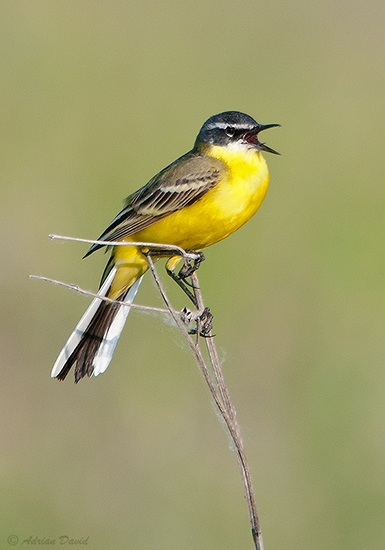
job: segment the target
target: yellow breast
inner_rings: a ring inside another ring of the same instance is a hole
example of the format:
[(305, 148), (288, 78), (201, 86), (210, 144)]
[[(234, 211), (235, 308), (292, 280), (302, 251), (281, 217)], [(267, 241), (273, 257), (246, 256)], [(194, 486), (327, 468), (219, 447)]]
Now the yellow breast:
[(269, 182), (269, 175), (266, 163), (260, 152), (253, 150), (230, 150), (226, 148), (214, 146), (205, 153), (224, 162), (223, 177), (219, 183), (195, 203), (172, 214), (133, 236), (133, 240), (174, 244), (186, 249), (198, 250), (222, 240), (238, 229), (254, 215), (265, 197)]

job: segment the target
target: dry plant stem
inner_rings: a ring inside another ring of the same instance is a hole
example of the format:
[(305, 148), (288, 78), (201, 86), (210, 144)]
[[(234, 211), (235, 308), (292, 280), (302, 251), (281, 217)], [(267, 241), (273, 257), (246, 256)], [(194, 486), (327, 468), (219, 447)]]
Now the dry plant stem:
[[(263, 549), (263, 543), (257, 511), (253, 486), (248, 462), (246, 458), (242, 438), (237, 420), (235, 408), (231, 400), (227, 386), (225, 382), (214, 340), (211, 336), (205, 339), (210, 360), (214, 375), (215, 382), (228, 415), (231, 421), (231, 426), (228, 427), (236, 449), (239, 466), (244, 487), (252, 530), (253, 538), (257, 549)], [(199, 309), (204, 309), (203, 297), (200, 288), (197, 274), (193, 273), (191, 279)], [(256, 543), (259, 538), (259, 544)]]
[(49, 238), (52, 240), (58, 240), (79, 242), (91, 244), (100, 244), (103, 246), (137, 246), (145, 248), (157, 249), (162, 250), (172, 250), (174, 251), (182, 257), (186, 259), (196, 259), (198, 255), (192, 252), (190, 254), (180, 247), (173, 245), (164, 244), (160, 243), (142, 242), (120, 241), (103, 241), (79, 238), (75, 237), (64, 236), (55, 234), (49, 234)]
[[(235, 447), (246, 498), (254, 543), (257, 550), (263, 550), (264, 546), (262, 536), (255, 498), (251, 475), (247, 459), (245, 454), (243, 442), (238, 422), (237, 423), (236, 411), (233, 404), (220, 366), (220, 362), (214, 340), (211, 336), (205, 339), (205, 340), (216, 383), (229, 418), (231, 422), (231, 426), (224, 417)], [(196, 272), (191, 277), (196, 299), (199, 308), (204, 308), (203, 299)]]
[[(200, 348), (200, 322), (199, 315), (205, 310), (197, 276), (195, 272), (191, 275), (195, 298), (198, 305), (197, 320), (197, 333), (195, 342), (189, 333), (180, 315), (173, 307), (167, 296), (157, 273), (150, 255), (147, 256), (150, 268), (161, 295), (168, 309), (151, 308), (144, 306), (135, 306), (139, 308), (163, 312), (168, 311), (185, 338), (194, 355), (220, 413), (228, 429), (236, 451), (247, 503), (253, 540), (256, 550), (264, 550), (263, 542), (250, 472), (236, 415), (227, 387), (225, 383), (212, 333), (206, 334), (205, 340), (211, 365), (211, 372), (207, 365)], [(106, 245), (133, 246), (140, 246), (144, 248), (154, 248), (166, 250), (175, 250), (175, 254), (180, 254), (184, 261), (194, 260), (198, 257), (193, 252), (189, 253), (178, 247), (156, 243), (103, 241), (98, 241), (55, 235), (49, 235), (51, 239), (56, 239)], [(68, 285), (48, 278), (36, 276), (29, 277), (39, 279), (62, 285), (82, 293), (98, 297), (94, 294), (83, 290), (75, 285)], [(102, 300), (113, 301), (103, 296)]]
[[(239, 426), (236, 417), (236, 412), (231, 400), (222, 372), (218, 355), (212, 334), (205, 338), (212, 369), (212, 374), (207, 366), (199, 346), (199, 318), (198, 320), (197, 339), (194, 341), (186, 328), (177, 311), (173, 307), (167, 296), (153, 264), (151, 257), (148, 257), (150, 268), (160, 292), (166, 305), (193, 352), (213, 398), (228, 429), (235, 448), (247, 503), (253, 540), (256, 550), (264, 550), (262, 535), (256, 505), (250, 471), (245, 453)], [(204, 305), (197, 275), (194, 272), (191, 278), (199, 311), (204, 311)]]
[[(74, 291), (80, 294), (100, 299), (100, 301), (103, 301), (111, 303), (117, 303), (127, 307), (128, 303), (118, 300), (114, 300), (104, 296), (103, 297), (95, 293), (83, 289), (77, 285), (72, 283), (70, 284), (54, 279), (42, 276), (34, 275), (29, 275), (30, 279), (40, 280), (42, 281), (49, 282), (55, 285), (64, 287)], [(130, 308), (142, 310), (150, 312), (160, 313), (170, 315), (169, 309), (159, 308), (152, 306), (139, 305), (134, 303), (129, 304)]]

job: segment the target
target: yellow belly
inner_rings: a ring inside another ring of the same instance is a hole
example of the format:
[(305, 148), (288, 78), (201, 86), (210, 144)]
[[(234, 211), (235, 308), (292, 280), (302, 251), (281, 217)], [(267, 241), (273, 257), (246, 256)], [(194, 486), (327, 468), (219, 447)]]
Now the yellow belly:
[[(249, 156), (226, 153), (226, 158), (221, 158), (228, 167), (227, 173), (222, 181), (195, 203), (176, 212), (161, 220), (144, 230), (132, 236), (132, 240), (162, 243), (176, 245), (186, 249), (198, 250), (211, 245), (225, 238), (238, 229), (252, 217), (258, 209), (266, 194), (269, 182), (269, 175), (266, 163), (261, 154), (254, 151)], [(220, 157), (218, 153), (212, 156)]]
[[(240, 153), (226, 151), (224, 155), (221, 147), (210, 149), (210, 154), (223, 161), (227, 167), (222, 180), (195, 203), (180, 210), (155, 223), (146, 229), (127, 237), (125, 241), (149, 242), (175, 245), (188, 250), (199, 250), (220, 241), (233, 233), (249, 220), (259, 208), (266, 194), (269, 182), (269, 175), (266, 163), (260, 152), (254, 151)], [(115, 246), (114, 251), (115, 263), (119, 268), (108, 295), (113, 298), (117, 297), (149, 268), (146, 258), (137, 247), (123, 246)], [(179, 256), (170, 260), (168, 267), (173, 270), (179, 260)]]

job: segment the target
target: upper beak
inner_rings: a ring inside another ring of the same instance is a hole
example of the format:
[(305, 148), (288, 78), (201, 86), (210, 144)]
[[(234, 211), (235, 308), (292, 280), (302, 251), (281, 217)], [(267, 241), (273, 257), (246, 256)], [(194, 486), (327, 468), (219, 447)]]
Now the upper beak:
[[(259, 149), (263, 151), (272, 153), (278, 155), (280, 155), (280, 153), (267, 146), (267, 145), (258, 141), (257, 145), (258, 149)], [(264, 125), (260, 124), (258, 125), (257, 136), (261, 131), (274, 127), (279, 127), (282, 125), (278, 124), (268, 124)]]

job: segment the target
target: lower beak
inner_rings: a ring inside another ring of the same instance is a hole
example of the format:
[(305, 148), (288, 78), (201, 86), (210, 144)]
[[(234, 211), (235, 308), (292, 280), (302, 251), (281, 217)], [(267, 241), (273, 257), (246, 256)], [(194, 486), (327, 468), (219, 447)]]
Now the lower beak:
[[(266, 144), (262, 143), (259, 142), (257, 145), (258, 149), (267, 152), (274, 154), (279, 155), (280, 153), (267, 146)], [(267, 124), (265, 125), (259, 124), (257, 134), (262, 131), (271, 128), (275, 127), (279, 127), (282, 125), (278, 124)]]

